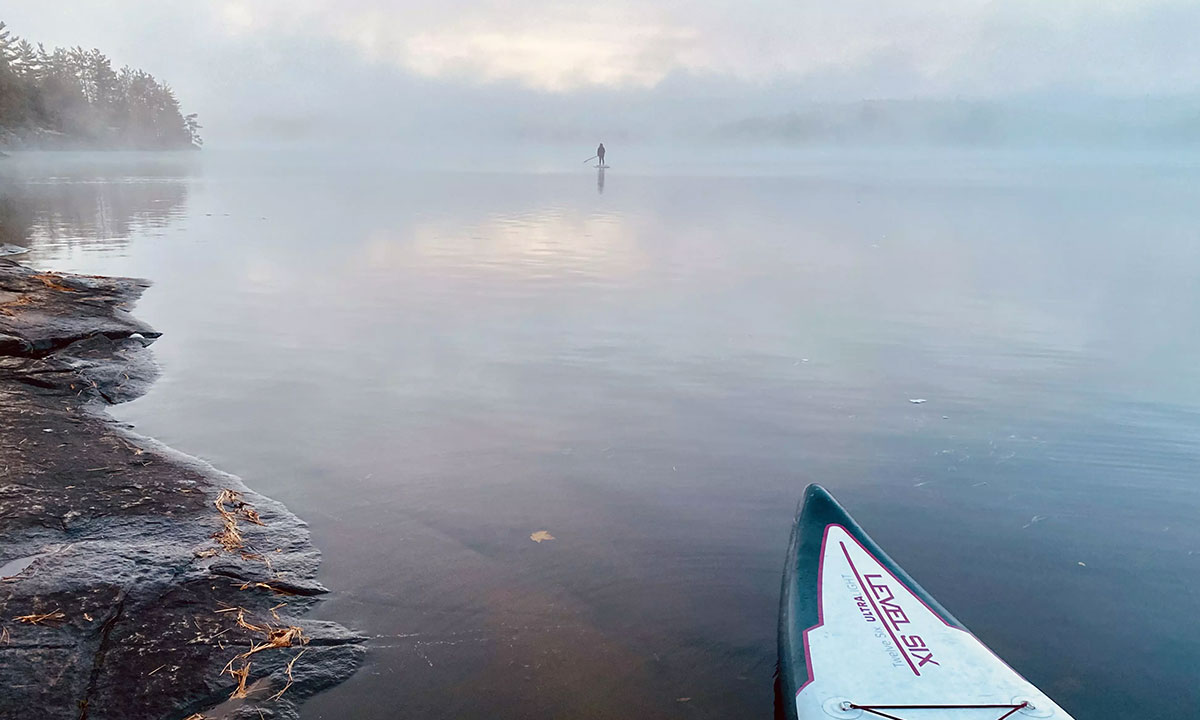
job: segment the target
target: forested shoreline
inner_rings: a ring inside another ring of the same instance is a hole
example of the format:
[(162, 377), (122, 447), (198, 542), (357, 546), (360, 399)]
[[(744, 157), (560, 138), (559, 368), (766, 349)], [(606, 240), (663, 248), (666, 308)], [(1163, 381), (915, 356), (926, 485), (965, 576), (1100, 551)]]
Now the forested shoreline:
[(0, 147), (16, 149), (124, 149), (157, 150), (198, 148), (202, 143), (196, 114), (184, 115), (172, 89), (146, 71), (126, 66), (114, 70), (111, 60), (98, 49), (86, 50), (81, 47), (47, 49), (15, 35), (0, 21)]

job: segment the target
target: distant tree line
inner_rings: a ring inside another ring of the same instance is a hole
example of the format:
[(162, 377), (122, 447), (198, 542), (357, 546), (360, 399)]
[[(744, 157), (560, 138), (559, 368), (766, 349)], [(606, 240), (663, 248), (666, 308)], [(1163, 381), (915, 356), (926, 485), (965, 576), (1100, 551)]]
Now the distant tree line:
[(56, 48), (51, 51), (12, 34), (0, 21), (0, 140), (9, 144), (48, 147), (91, 147), (145, 149), (170, 149), (198, 147), (202, 144), (196, 114), (183, 115), (173, 90), (145, 71), (126, 66), (115, 71), (109, 58), (96, 49)]

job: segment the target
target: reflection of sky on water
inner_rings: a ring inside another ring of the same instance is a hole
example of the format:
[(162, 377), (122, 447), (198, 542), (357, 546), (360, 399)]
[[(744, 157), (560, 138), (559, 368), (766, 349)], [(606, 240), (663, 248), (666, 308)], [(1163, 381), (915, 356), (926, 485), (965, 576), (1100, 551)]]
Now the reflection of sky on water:
[(513, 280), (537, 281), (572, 276), (579, 282), (610, 281), (638, 272), (647, 262), (641, 257), (634, 228), (624, 223), (621, 216), (614, 214), (583, 214), (571, 209), (550, 208), (489, 217), (477, 224), (435, 222), (418, 225), (407, 240), (398, 244), (393, 239), (372, 237), (368, 240), (366, 261), (372, 267), (387, 267), (391, 251), (399, 247), (403, 256), (395, 260), (410, 271), (448, 276), (497, 273), (509, 276)]
[[(836, 163), (829, 156), (786, 177), (611, 176), (601, 196), (587, 168), (574, 175), (406, 173), (370, 166), (256, 167), (162, 180), (183, 190), (161, 238), (151, 202), (125, 203), (127, 235), (96, 233), (88, 242), (115, 252), (81, 252), (78, 245), (39, 245), (36, 261), (64, 269), (145, 276), (157, 281), (136, 312), (167, 334), (154, 347), (165, 373), (148, 397), (115, 410), (142, 430), (237, 473), (311, 522), (334, 595), (322, 611), (378, 637), (366, 670), (309, 706), (312, 716), (394, 717), (396, 695), (415, 716), (502, 717), (638, 710), (638, 717), (677, 717), (679, 696), (699, 715), (735, 717), (769, 713), (778, 576), (791, 513), (805, 480), (825, 481), (911, 572), (1006, 659), (1080, 717), (1142, 712), (1187, 714), (1198, 635), (1179, 626), (1171, 604), (1144, 598), (1200, 599), (1190, 568), (1200, 544), (1194, 483), (1200, 392), (1195, 177), (1187, 167), (1101, 173), (1105, 161), (1021, 166), (967, 156), (905, 169), (899, 161)], [(120, 206), (108, 188), (78, 201), (84, 208)], [(546, 528), (559, 540), (534, 546), (527, 536)], [(1144, 676), (1125, 677), (1130, 651)], [(146, 187), (142, 201), (169, 198)]]

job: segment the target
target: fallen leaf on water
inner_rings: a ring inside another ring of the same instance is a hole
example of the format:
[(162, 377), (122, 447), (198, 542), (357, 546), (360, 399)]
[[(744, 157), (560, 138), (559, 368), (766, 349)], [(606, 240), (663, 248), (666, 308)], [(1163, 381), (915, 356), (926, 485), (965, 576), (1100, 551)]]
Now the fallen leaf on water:
[(553, 540), (556, 538), (546, 530), (540, 530), (530, 534), (530, 539), (535, 542), (540, 543), (544, 541)]

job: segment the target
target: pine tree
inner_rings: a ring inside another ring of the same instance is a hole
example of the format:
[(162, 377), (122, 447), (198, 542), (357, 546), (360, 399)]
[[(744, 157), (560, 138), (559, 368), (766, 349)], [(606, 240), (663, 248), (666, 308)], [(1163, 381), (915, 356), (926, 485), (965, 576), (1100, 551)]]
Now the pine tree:
[(201, 146), (200, 125), (195, 114), (184, 116), (174, 92), (145, 71), (126, 67), (114, 72), (111, 60), (98, 49), (85, 50), (81, 47), (48, 51), (42, 44), (34, 45), (11, 34), (4, 23), (0, 21), (0, 130), (32, 129), (40, 133), (58, 133), (73, 142), (84, 141), (104, 147), (163, 149)]
[(7, 65), (10, 61), (10, 46), (13, 41), (11, 33), (7, 28), (6, 23), (0, 20), (0, 64)]
[(19, 39), (12, 47), (13, 57), (10, 61), (10, 65), (16, 73), (24, 78), (36, 81), (40, 70), (40, 63), (37, 50), (31, 43), (24, 39)]

